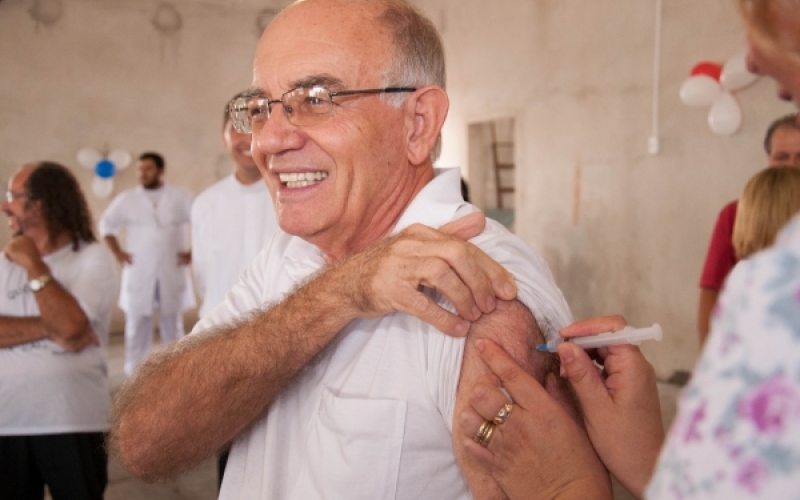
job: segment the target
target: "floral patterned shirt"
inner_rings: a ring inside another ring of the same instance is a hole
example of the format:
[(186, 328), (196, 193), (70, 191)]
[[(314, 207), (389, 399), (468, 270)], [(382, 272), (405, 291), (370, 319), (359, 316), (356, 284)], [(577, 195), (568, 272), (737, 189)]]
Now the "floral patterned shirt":
[(795, 217), (781, 234), (775, 246), (739, 263), (729, 277), (712, 321), (712, 332), (692, 379), (681, 394), (678, 413), (658, 462), (655, 475), (646, 494), (647, 499), (800, 499), (800, 218)]

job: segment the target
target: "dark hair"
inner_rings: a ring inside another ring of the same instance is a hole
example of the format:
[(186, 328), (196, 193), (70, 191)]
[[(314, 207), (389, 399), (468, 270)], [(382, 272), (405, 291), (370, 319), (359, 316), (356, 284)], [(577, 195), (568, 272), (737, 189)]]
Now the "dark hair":
[(165, 162), (163, 158), (160, 154), (153, 152), (145, 152), (140, 155), (139, 158), (140, 161), (147, 160), (151, 160), (156, 166), (160, 170), (164, 170)]
[(92, 228), (91, 215), (85, 198), (78, 182), (72, 172), (62, 165), (54, 162), (43, 161), (35, 164), (35, 168), (31, 172), (25, 184), (28, 195), (28, 203), (36, 199), (41, 203), (42, 215), (47, 226), (48, 236), (51, 245), (55, 245), (57, 237), (66, 231), (70, 236), (73, 250), (77, 251), (81, 242), (92, 242), (96, 241)]
[(797, 113), (792, 113), (779, 118), (773, 121), (770, 125), (766, 133), (764, 141), (764, 147), (767, 154), (771, 154), (772, 150), (772, 146), (771, 142), (774, 134), (777, 129), (793, 129), (798, 130), (797, 119)]

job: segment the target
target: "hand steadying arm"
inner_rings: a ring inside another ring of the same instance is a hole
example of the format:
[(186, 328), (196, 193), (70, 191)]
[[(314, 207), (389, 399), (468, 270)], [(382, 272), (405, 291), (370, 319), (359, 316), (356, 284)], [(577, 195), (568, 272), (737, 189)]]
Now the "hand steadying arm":
[[(496, 310), (473, 324), (465, 349), (454, 420), (453, 443), (459, 463), (475, 499), (518, 498), (521, 491), (536, 492), (536, 498), (558, 498), (546, 473), (523, 453), (517, 460), (492, 462), (488, 451), (473, 441), (472, 437), (483, 420), (470, 407), (481, 381), (490, 376), (494, 382), (494, 398), (482, 392), (479, 397), (490, 402), (483, 402), (490, 414), (482, 418), (491, 418), (509, 399), (497, 390), (499, 382), (481, 358), (476, 347), (476, 341), (491, 340), (502, 346), (515, 362), (516, 380), (523, 377), (533, 383), (544, 385), (547, 377), (553, 378), (559, 367), (554, 355), (535, 351), (535, 346), (545, 341), (531, 312), (519, 301), (499, 302)], [(552, 408), (532, 408), (542, 413), (536, 417), (543, 422), (564, 420), (557, 425), (570, 425), (581, 433), (589, 453), (582, 453), (583, 461), (579, 461), (572, 441), (555, 442), (548, 453), (553, 463), (544, 468), (554, 467), (574, 460), (587, 468), (594, 481), (589, 483), (594, 498), (605, 498), (603, 488), (609, 488), (607, 473), (597, 457), (591, 450), (586, 434), (573, 420), (578, 418), (574, 402), (562, 384), (552, 383), (550, 389), (561, 403), (570, 410), (569, 415), (555, 402)], [(501, 431), (496, 431), (491, 443), (499, 454), (519, 449), (519, 443), (509, 443), (505, 438), (508, 431), (514, 428), (506, 423)], [(520, 421), (527, 410), (512, 391), (519, 408), (508, 419)], [(503, 380), (504, 385), (509, 386), (509, 381)], [(582, 498), (566, 496), (563, 498)]]

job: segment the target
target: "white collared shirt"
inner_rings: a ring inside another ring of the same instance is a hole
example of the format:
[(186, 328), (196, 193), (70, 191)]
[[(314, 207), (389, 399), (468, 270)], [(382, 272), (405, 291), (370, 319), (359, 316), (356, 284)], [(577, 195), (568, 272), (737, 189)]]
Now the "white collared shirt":
[[(465, 339), (447, 336), (417, 318), (397, 312), (375, 319), (354, 321), (347, 325), (333, 343), (287, 387), (271, 405), (268, 414), (237, 438), (231, 451), (220, 496), (222, 500), (367, 498), (371, 499), (470, 498), (469, 490), (456, 462), (452, 446), (452, 421)], [(195, 331), (226, 323), (254, 309), (279, 301), (296, 285), (326, 264), (322, 251), (303, 240), (279, 231), (268, 248), (261, 252), (223, 302), (195, 327)], [(569, 310), (544, 261), (519, 239), (497, 223), (488, 219), (486, 231), (471, 241), (511, 271), (517, 279), (520, 300), (531, 309), (546, 336), (557, 335), (557, 329), (572, 322)], [(417, 195), (398, 222), (395, 233), (418, 221), (435, 228), (477, 209), (461, 200), (458, 169), (442, 171)], [(432, 291), (433, 299), (452, 310), (452, 306)]]

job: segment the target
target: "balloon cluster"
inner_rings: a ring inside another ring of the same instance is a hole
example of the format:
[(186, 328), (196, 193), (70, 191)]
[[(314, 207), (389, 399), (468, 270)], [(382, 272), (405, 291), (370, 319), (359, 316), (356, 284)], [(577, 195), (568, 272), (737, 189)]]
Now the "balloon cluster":
[(97, 151), (91, 148), (81, 148), (77, 154), (77, 160), (80, 165), (88, 169), (93, 169), (96, 175), (92, 183), (92, 191), (98, 198), (105, 198), (109, 196), (113, 190), (113, 177), (118, 170), (125, 169), (130, 163), (132, 158), (129, 152), (119, 149), (113, 151), (107, 155), (103, 155)]
[(742, 52), (733, 56), (723, 65), (711, 62), (700, 62), (693, 67), (688, 78), (684, 82), (680, 89), (680, 98), (686, 104), (693, 107), (710, 107), (708, 118), (709, 127), (716, 135), (732, 135), (739, 129), (742, 119), (741, 109), (732, 92), (750, 86), (759, 76), (748, 71), (746, 61), (746, 52)]

